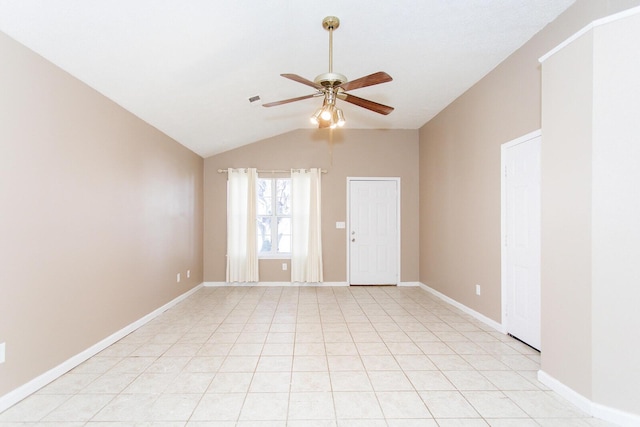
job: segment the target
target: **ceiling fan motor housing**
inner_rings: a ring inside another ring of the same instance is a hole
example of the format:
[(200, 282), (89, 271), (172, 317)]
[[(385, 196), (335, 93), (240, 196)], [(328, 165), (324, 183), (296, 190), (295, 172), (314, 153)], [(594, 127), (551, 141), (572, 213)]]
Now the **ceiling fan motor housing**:
[(347, 82), (347, 77), (343, 75), (338, 73), (329, 72), (318, 75), (315, 79), (314, 82), (323, 86), (324, 87), (334, 87), (342, 84)]

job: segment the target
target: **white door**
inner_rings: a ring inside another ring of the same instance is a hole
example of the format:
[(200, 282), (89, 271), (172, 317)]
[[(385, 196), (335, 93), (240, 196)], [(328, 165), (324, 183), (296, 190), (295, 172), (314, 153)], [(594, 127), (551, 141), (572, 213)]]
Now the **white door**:
[(503, 189), (504, 235), (503, 248), (504, 252), (503, 267), (506, 303), (505, 311), (507, 332), (517, 338), (535, 348), (540, 350), (540, 303), (541, 299), (540, 272), (540, 159), (541, 137), (537, 132), (537, 136), (507, 144), (503, 149)]
[(399, 243), (398, 202), (398, 180), (363, 180), (349, 180), (349, 284), (354, 285), (367, 285), (398, 284)]

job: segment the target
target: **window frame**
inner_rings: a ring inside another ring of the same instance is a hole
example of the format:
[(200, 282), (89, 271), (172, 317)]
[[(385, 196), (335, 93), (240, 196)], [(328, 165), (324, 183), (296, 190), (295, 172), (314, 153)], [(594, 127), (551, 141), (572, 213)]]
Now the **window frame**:
[[(272, 244), (270, 252), (261, 251), (258, 246), (258, 259), (291, 259), (291, 252), (277, 252), (277, 244), (278, 218), (287, 218), (292, 221), (291, 205), (290, 208), (289, 214), (278, 214), (277, 203), (277, 180), (289, 181), (289, 188), (291, 185), (291, 177), (280, 177), (276, 176), (272, 177), (264, 177), (258, 176), (258, 180), (264, 180), (269, 182), (271, 186), (271, 201), (272, 211), (270, 215), (259, 214), (256, 208), (256, 228), (260, 218), (270, 218), (271, 232), (271, 240)], [(256, 244), (259, 246), (259, 233), (256, 231)], [(256, 190), (256, 207), (258, 204), (258, 193)], [(293, 239), (293, 235), (291, 233), (291, 240)]]

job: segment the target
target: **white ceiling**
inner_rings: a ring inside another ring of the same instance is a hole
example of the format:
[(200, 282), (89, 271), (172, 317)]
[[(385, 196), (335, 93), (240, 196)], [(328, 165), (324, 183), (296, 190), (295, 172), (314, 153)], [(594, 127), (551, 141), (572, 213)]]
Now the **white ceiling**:
[(321, 103), (320, 97), (266, 109), (247, 98), (259, 94), (263, 103), (314, 93), (314, 89), (278, 76), (282, 73), (294, 73), (311, 80), (328, 70), (328, 33), (320, 24), (326, 15), (338, 16), (341, 22), (334, 34), (334, 72), (342, 73), (352, 80), (377, 71), (387, 71), (394, 81), (353, 91), (354, 95), (396, 107), (390, 115), (383, 116), (340, 101), (350, 128), (418, 129), (566, 9), (575, 0), (321, 0), (0, 0), (0, 29), (200, 155), (205, 157), (299, 128), (311, 128), (308, 118)]

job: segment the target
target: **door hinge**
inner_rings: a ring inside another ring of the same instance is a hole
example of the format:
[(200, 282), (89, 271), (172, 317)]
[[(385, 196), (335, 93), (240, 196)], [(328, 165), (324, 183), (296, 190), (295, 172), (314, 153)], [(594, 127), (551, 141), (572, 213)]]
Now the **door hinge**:
[(505, 178), (507, 177), (508, 173), (508, 168), (505, 164), (504, 170), (504, 174)]

